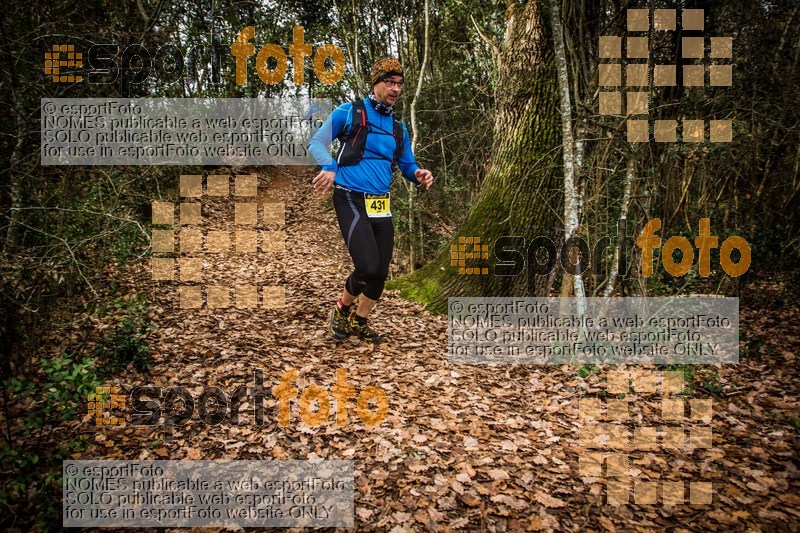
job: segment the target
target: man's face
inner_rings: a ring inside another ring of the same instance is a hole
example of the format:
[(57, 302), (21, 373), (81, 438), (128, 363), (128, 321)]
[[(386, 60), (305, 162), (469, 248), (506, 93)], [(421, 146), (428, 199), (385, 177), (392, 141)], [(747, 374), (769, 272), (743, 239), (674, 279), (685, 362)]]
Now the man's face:
[(376, 84), (373, 89), (378, 100), (387, 105), (394, 105), (400, 95), (402, 88), (403, 78), (398, 75), (392, 75)]

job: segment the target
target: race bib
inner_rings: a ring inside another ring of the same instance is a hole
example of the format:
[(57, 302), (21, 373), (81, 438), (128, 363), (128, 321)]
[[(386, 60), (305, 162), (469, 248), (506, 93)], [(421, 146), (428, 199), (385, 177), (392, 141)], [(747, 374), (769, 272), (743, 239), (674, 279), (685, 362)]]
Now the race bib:
[(380, 218), (391, 217), (389, 195), (375, 195), (365, 194), (365, 202), (367, 214), (369, 218)]

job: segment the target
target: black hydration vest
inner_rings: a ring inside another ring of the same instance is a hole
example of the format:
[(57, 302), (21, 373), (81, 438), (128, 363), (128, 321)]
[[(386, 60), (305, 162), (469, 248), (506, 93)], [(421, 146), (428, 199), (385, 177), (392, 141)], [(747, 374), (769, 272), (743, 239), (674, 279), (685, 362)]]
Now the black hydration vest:
[[(352, 113), (352, 119), (348, 129), (346, 124), (336, 137), (340, 143), (340, 147), (336, 157), (337, 165), (342, 166), (355, 165), (363, 159), (386, 159), (382, 157), (365, 157), (366, 140), (369, 129), (364, 98), (353, 102)], [(393, 116), (393, 134), (396, 144), (395, 154), (390, 162), (394, 163), (403, 155), (404, 134), (401, 120)]]

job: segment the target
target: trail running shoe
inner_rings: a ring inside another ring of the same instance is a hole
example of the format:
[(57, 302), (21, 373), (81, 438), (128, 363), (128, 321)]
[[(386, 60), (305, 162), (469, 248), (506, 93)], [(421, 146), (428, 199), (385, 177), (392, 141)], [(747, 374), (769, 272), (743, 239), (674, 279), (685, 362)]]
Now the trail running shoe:
[(361, 338), (374, 343), (379, 343), (383, 341), (383, 338), (371, 328), (367, 322), (363, 323), (359, 323), (355, 318), (357, 313), (352, 312), (349, 320), (349, 324), (351, 333)]
[[(335, 304), (330, 315), (329, 333), (337, 340), (343, 340), (347, 339), (351, 332), (348, 317), (348, 315), (341, 313)], [(352, 316), (356, 314), (351, 311)]]

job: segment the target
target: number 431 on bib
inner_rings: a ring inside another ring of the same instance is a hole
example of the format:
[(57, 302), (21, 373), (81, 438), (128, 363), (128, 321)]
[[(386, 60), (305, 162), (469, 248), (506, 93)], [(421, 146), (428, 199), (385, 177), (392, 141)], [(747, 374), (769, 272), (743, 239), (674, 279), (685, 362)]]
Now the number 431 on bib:
[(391, 217), (389, 195), (375, 195), (365, 194), (365, 204), (368, 217), (373, 218), (378, 218)]

